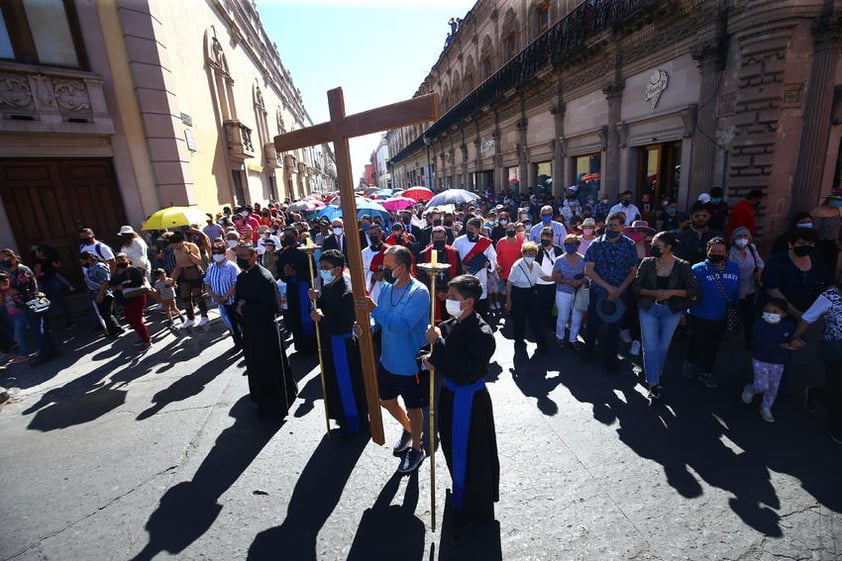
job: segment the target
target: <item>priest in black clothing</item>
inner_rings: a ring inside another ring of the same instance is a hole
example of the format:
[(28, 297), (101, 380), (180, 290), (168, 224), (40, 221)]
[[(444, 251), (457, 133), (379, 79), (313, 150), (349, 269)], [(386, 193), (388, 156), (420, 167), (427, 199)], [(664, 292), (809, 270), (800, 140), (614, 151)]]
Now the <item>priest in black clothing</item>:
[(325, 379), (327, 407), (330, 418), (336, 420), (343, 434), (352, 434), (362, 432), (368, 425), (366, 400), (359, 351), (353, 332), (355, 313), (353, 294), (350, 281), (344, 277), (345, 259), (342, 253), (334, 249), (321, 252), (319, 271), (322, 282), (320, 294), (311, 288), (311, 298), (317, 298), (316, 306), (310, 313), (319, 330)]
[(283, 418), (297, 395), (297, 385), (292, 375), (286, 353), (275, 322), (275, 316), (280, 310), (277, 287), (270, 272), (257, 263), (257, 251), (252, 245), (240, 245), (236, 251), (237, 264), (241, 270), (236, 282), (235, 301), (236, 311), (242, 319), (244, 357), (246, 364), (250, 397), (257, 402), (259, 415), (263, 417)]
[(303, 353), (314, 353), (316, 348), (315, 325), (310, 316), (310, 305), (308, 292), (311, 286), (309, 256), (298, 248), (298, 231), (294, 228), (288, 227), (284, 230), (281, 242), (283, 248), (278, 252), (277, 263), (277, 275), (286, 285), (286, 293), (287, 309), (283, 312), (285, 325), (292, 334), (296, 352)]
[(438, 414), (440, 441), (454, 486), (447, 505), (453, 509), (453, 523), (450, 530), (457, 538), (474, 522), (490, 522), (494, 520), (494, 504), (499, 498), (499, 464), (491, 399), (485, 385), (488, 364), (495, 350), (495, 341), (491, 328), (473, 308), (483, 292), (479, 279), (470, 275), (460, 275), (449, 281), (446, 308), (452, 318), (437, 327), (429, 327), (425, 336), (432, 346), (432, 353), (423, 357), (422, 366), (433, 366), (437, 374), (443, 377), (438, 407)]

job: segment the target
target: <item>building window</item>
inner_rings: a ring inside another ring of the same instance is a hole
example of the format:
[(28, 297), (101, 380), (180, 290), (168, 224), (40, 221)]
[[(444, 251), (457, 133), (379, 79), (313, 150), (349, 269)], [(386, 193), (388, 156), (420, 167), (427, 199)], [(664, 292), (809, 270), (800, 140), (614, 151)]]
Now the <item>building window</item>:
[(539, 36), (549, 28), (549, 7), (550, 1), (546, 0), (535, 7), (535, 37)]
[(504, 51), (504, 58), (507, 60), (514, 56), (518, 52), (517, 35), (515, 32), (510, 32), (505, 35), (503, 39)]
[(72, 0), (0, 0), (0, 10), (2, 17), (0, 24), (0, 59), (11, 60), (26, 64), (35, 64), (79, 68), (87, 67), (78, 21)]

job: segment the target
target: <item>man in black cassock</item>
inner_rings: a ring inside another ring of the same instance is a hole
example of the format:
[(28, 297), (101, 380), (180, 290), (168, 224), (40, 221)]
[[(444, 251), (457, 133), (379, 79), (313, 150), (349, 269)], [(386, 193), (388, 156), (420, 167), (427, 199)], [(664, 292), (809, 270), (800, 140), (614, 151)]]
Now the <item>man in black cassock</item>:
[(316, 349), (315, 325), (310, 316), (310, 305), (308, 292), (311, 286), (309, 256), (298, 248), (298, 231), (292, 227), (288, 227), (283, 231), (282, 248), (278, 253), (277, 264), (277, 275), (286, 285), (286, 291), (287, 309), (283, 312), (285, 324), (288, 330), (292, 332), (294, 345), (297, 353), (313, 353)]
[(322, 282), (320, 294), (311, 289), (311, 297), (317, 297), (316, 307), (310, 313), (319, 330), (324, 370), (328, 413), (339, 425), (341, 431), (346, 434), (355, 434), (363, 431), (368, 425), (367, 408), (359, 350), (353, 335), (353, 327), (355, 319), (355, 309), (352, 289), (349, 280), (344, 277), (345, 259), (342, 253), (332, 248), (321, 253), (319, 271)]
[(244, 357), (246, 364), (250, 397), (257, 402), (259, 415), (263, 417), (283, 418), (297, 395), (298, 391), (274, 317), (280, 310), (277, 288), (271, 273), (257, 263), (257, 252), (253, 246), (241, 245), (236, 250), (237, 265), (242, 269), (236, 280), (235, 302), (236, 311), (242, 319)]
[(494, 504), (499, 498), (499, 464), (491, 399), (485, 385), (488, 364), (496, 346), (492, 330), (474, 308), (482, 294), (482, 286), (476, 277), (462, 274), (449, 282), (446, 308), (452, 319), (442, 322), (439, 327), (428, 327), (425, 336), (432, 346), (431, 354), (422, 357), (422, 364), (426, 367), (433, 366), (443, 380), (438, 405), (438, 414), (440, 441), (453, 482), (453, 488), (449, 498), (449, 505), (453, 510), (453, 525), (450, 529), (451, 535), (458, 538), (475, 522), (490, 522), (494, 520)]

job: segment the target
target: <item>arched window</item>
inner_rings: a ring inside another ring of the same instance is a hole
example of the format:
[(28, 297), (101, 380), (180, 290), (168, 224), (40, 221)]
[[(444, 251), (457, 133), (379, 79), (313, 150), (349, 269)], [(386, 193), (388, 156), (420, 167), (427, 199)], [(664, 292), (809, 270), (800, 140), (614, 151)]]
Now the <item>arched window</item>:
[(511, 7), (506, 13), (502, 30), (501, 40), (502, 58), (506, 62), (519, 51), (519, 29), (517, 19)]
[(483, 79), (487, 78), (494, 72), (494, 51), (492, 41), (490, 37), (487, 34), (483, 41), (480, 53), (480, 69)]
[(550, 16), (549, 10), (550, 0), (544, 0), (539, 2), (534, 6), (533, 17), (533, 37), (537, 37), (543, 33), (549, 28)]
[(476, 86), (475, 82), (476, 78), (476, 70), (474, 61), (473, 57), (469, 55), (466, 62), (465, 66), (463, 84), (464, 91), (466, 94), (472, 91)]

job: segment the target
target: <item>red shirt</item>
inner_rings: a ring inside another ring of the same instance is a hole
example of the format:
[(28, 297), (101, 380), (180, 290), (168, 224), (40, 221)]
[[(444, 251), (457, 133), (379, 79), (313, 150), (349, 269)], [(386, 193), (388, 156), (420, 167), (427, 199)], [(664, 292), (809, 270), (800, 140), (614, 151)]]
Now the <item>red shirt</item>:
[(747, 227), (751, 233), (752, 237), (756, 234), (756, 224), (754, 208), (747, 200), (742, 200), (732, 207), (728, 222), (727, 229), (725, 233), (725, 239), (730, 241), (733, 231), (739, 227)]
[(503, 238), (498, 241), (496, 246), (497, 262), (502, 267), (501, 276), (502, 279), (507, 280), (512, 266), (516, 260), (521, 257), (521, 247), (523, 243), (522, 239), (516, 237), (514, 242), (507, 241), (509, 238)]

